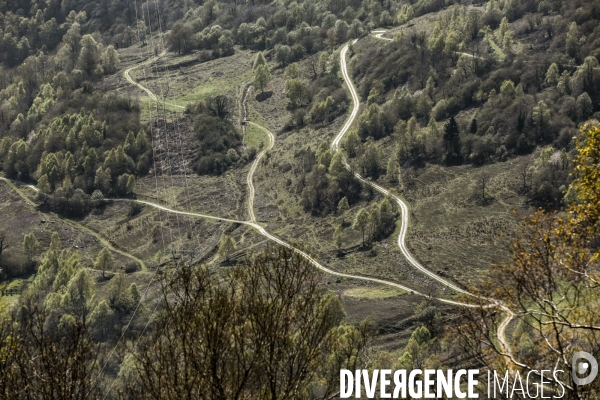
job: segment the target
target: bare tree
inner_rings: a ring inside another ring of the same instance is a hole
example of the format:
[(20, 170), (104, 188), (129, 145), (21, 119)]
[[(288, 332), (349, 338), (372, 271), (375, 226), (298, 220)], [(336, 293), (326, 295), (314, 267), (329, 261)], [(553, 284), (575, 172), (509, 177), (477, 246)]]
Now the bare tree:
[(228, 97), (224, 95), (219, 95), (215, 96), (211, 96), (206, 100), (206, 104), (208, 109), (213, 115), (222, 119), (227, 119), (231, 114), (232, 106), (233, 108), (232, 100)]
[[(468, 300), (480, 301), (482, 307), (474, 307), (463, 311), (461, 321), (455, 325), (455, 332), (461, 337), (466, 356), (473, 356), (491, 369), (520, 371), (520, 376), (539, 375), (544, 370), (565, 372), (541, 378), (563, 385), (565, 392), (563, 398), (576, 399), (594, 399), (600, 387), (598, 380), (587, 385), (579, 386), (570, 372), (575, 351), (584, 351), (596, 355), (600, 346), (600, 321), (597, 305), (600, 298), (599, 255), (597, 240), (600, 235), (600, 180), (596, 177), (600, 163), (600, 127), (583, 127), (574, 160), (574, 179), (569, 189), (576, 195), (563, 212), (545, 212), (541, 210), (521, 218), (522, 224), (510, 249), (513, 257), (507, 262), (492, 266), (491, 276), (477, 288), (471, 290), (479, 296)], [(489, 298), (496, 307), (490, 307)]]
[(528, 178), (530, 174), (529, 169), (529, 165), (530, 164), (524, 163), (521, 167), (519, 171), (520, 175), (521, 176), (523, 181), (522, 190), (525, 194), (527, 191), (527, 178)]
[(208, 269), (183, 267), (176, 274), (175, 278), (164, 286), (163, 296), (165, 308), (152, 333), (142, 340), (135, 355), (134, 369), (125, 381), (121, 395), (125, 398), (139, 398), (141, 392), (145, 398), (226, 399), (281, 399), (304, 398), (315, 389), (319, 398), (330, 398), (339, 388), (339, 368), (356, 369), (362, 364), (360, 356), (368, 334), (365, 326), (338, 329), (343, 317), (338, 299), (320, 288), (320, 274), (304, 258), (286, 248), (270, 248), (244, 267), (233, 269), (225, 280), (214, 277)]
[(0, 316), (0, 357), (0, 398), (10, 398), (45, 399), (49, 398), (74, 399), (99, 399), (99, 391), (94, 385), (94, 378), (98, 378), (98, 365), (97, 360), (98, 348), (91, 339), (88, 327), (84, 321), (73, 319), (66, 320), (53, 330), (46, 326), (47, 318), (57, 318), (44, 307), (30, 302), (20, 307), (17, 319), (5, 316)]
[(481, 198), (484, 202), (486, 199), (486, 186), (488, 185), (490, 177), (487, 173), (482, 173), (479, 177), (477, 183), (476, 188), (481, 194)]

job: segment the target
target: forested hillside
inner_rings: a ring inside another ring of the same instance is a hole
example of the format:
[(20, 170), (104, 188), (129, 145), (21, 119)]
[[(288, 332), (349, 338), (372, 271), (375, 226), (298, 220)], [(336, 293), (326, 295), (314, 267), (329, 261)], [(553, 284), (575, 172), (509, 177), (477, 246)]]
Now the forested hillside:
[[(395, 134), (400, 144), (394, 156), (401, 165), (418, 165), (425, 162), (478, 164), (504, 160), (512, 155), (528, 153), (541, 145), (550, 145), (544, 163), (532, 172), (529, 197), (542, 203), (556, 202), (567, 179), (568, 156), (577, 125), (599, 110), (600, 80), (598, 69), (598, 7), (594, 2), (510, 1), (468, 4), (421, 1), (411, 5), (393, 1), (358, 3), (341, 1), (282, 4), (254, 2), (243, 4), (209, 1), (203, 4), (158, 2), (135, 4), (131, 2), (33, 2), (24, 9), (19, 1), (2, 3), (0, 52), (4, 66), (0, 76), (0, 132), (3, 136), (0, 154), (8, 176), (26, 180), (43, 180), (44, 192), (50, 193), (68, 176), (74, 187), (89, 195), (99, 189), (103, 195), (126, 194), (127, 174), (145, 174), (150, 162), (146, 144), (139, 142), (135, 151), (131, 143), (141, 129), (136, 101), (113, 94), (95, 92), (95, 82), (116, 71), (120, 62), (116, 50), (143, 41), (160, 29), (170, 30), (167, 40), (171, 50), (181, 54), (197, 50), (201, 59), (231, 55), (235, 46), (264, 51), (282, 67), (309, 56), (314, 80), (325, 67), (321, 52), (330, 51), (350, 38), (360, 38), (376, 26), (403, 25), (392, 45), (369, 48), (353, 64), (354, 75), (361, 83), (361, 96), (368, 104), (356, 131), (362, 140)], [(296, 110), (292, 125), (333, 119), (337, 113), (333, 109), (347, 105), (348, 99), (336, 80), (329, 82), (321, 78), (308, 88), (297, 79), (289, 83), (290, 106)], [(432, 28), (406, 21), (448, 7), (436, 15)], [(368, 174), (377, 176), (386, 166), (371, 159)], [(49, 159), (61, 165), (45, 184)], [(149, 15), (142, 27), (136, 25), (137, 12)], [(113, 147), (119, 165), (105, 161)], [(15, 155), (29, 154), (28, 161), (15, 165)], [(441, 126), (449, 118), (458, 117), (458, 126)], [(71, 121), (64, 126), (58, 119), (68, 115)], [(325, 77), (337, 75), (337, 68), (333, 67)], [(74, 122), (78, 118), (86, 118), (86, 123)]]
[[(340, 368), (518, 368), (523, 371), (565, 367), (575, 349), (597, 351), (598, 189), (600, 94), (600, 3), (589, 0), (248, 0), (97, 0), (0, 0), (0, 393), (0, 398), (81, 398), (332, 399), (338, 396)], [(566, 387), (571, 398), (593, 398), (596, 387)]]
[(415, 27), (398, 31), (392, 44), (384, 48), (369, 48), (354, 63), (354, 74), (361, 83), (361, 96), (370, 104), (359, 120), (357, 132), (363, 140), (370, 136), (376, 139), (389, 135), (397, 136), (398, 146), (394, 155), (402, 165), (421, 165), (426, 162), (454, 165), (462, 163), (482, 164), (501, 161), (519, 154), (527, 154), (544, 145), (541, 165), (534, 167), (524, 187), (530, 189), (529, 196), (540, 204), (554, 203), (560, 198), (568, 179), (569, 157), (578, 125), (600, 109), (600, 70), (598, 66), (600, 35), (598, 28), (599, 8), (591, 2), (540, 2), (492, 2), (479, 7), (454, 6), (439, 14), (428, 33)]

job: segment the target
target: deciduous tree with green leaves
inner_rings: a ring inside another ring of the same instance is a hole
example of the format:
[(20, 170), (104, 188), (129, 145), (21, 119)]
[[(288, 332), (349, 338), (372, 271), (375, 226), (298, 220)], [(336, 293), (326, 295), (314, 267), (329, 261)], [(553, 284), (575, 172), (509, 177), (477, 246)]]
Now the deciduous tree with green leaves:
[(343, 232), (342, 227), (340, 224), (336, 229), (333, 236), (334, 242), (338, 251), (338, 253), (342, 246), (342, 236)]
[(271, 80), (271, 74), (266, 64), (262, 64), (257, 67), (254, 72), (254, 86), (260, 89), (262, 95), (264, 91), (265, 88)]
[(24, 236), (23, 247), (23, 249), (30, 263), (32, 262), (33, 258), (37, 252), (38, 248), (38, 242), (36, 237), (34, 233), (30, 232)]
[(361, 231), (362, 235), (362, 242), (363, 248), (365, 245), (365, 232), (372, 220), (371, 214), (365, 209), (361, 209), (357, 214), (354, 221), (353, 225), (353, 229)]
[(94, 264), (94, 268), (102, 271), (103, 278), (105, 278), (105, 270), (112, 268), (113, 264), (113, 258), (111, 252), (107, 248), (103, 248), (98, 255)]

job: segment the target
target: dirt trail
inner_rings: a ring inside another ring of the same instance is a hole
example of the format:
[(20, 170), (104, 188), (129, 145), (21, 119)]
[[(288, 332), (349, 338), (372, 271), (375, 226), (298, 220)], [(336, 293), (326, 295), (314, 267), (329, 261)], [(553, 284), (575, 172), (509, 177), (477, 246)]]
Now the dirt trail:
[(253, 183), (253, 176), (262, 158), (274, 145), (275, 138), (274, 134), (265, 128), (253, 122), (248, 121), (247, 123), (249, 123), (258, 128), (264, 131), (268, 135), (269, 139), (269, 145), (260, 152), (257, 156), (252, 164), (249, 172), (247, 176), (247, 184), (249, 189), (248, 194), (247, 208), (250, 222), (256, 222), (256, 218), (253, 209), (254, 205), (255, 189)]
[[(407, 248), (405, 242), (409, 219), (408, 207), (404, 201), (380, 186), (372, 182), (361, 177), (358, 173), (354, 173), (357, 178), (363, 182), (371, 186), (378, 191), (394, 200), (400, 206), (402, 213), (401, 229), (397, 241), (398, 245), (408, 262), (416, 268), (437, 281), (463, 294), (473, 296), (471, 293), (436, 275), (421, 265), (410, 253)], [(348, 48), (347, 44), (342, 50), (340, 57), (341, 68), (344, 79), (348, 88), (351, 93), (353, 102), (353, 107), (351, 115), (334, 140), (331, 147), (335, 151), (339, 151), (339, 147), (341, 140), (352, 124), (358, 112), (359, 104), (359, 99), (354, 86), (348, 75), (346, 61), (346, 55)], [(490, 302), (490, 307), (496, 307), (502, 310), (506, 315), (505, 319), (500, 323), (497, 329), (496, 335), (501, 347), (501, 351), (507, 360), (507, 366), (511, 363), (519, 364), (512, 355), (509, 343), (506, 338), (506, 329), (515, 316), (513, 312), (507, 307), (497, 300), (486, 298), (479, 298)], [(377, 30), (372, 32), (376, 38), (383, 40), (390, 41), (394, 40), (381, 36), (387, 31)], [(352, 171), (346, 160), (344, 160), (346, 167)], [(457, 53), (460, 54), (471, 55), (464, 53)]]
[[(147, 267), (142, 260), (130, 254), (115, 247), (106, 239), (96, 232), (91, 229), (72, 220), (63, 217), (55, 213), (43, 213), (50, 215), (75, 228), (86, 232), (95, 238), (104, 246), (110, 250), (126, 257), (134, 261), (139, 264), (142, 271), (147, 271)], [(21, 182), (11, 180), (6, 178), (0, 177), (0, 180), (5, 182), (29, 205), (36, 208), (37, 205), (15, 185), (18, 184), (37, 192), (39, 191), (35, 186)]]
[[(253, 162), (247, 177), (247, 183), (249, 188), (247, 205), (249, 217), (248, 221), (233, 220), (205, 214), (181, 211), (145, 201), (126, 199), (113, 199), (117, 201), (135, 201), (169, 212), (179, 214), (215, 220), (219, 220), (247, 225), (253, 228), (259, 233), (267, 238), (300, 254), (316, 267), (329, 274), (336, 276), (372, 282), (394, 287), (425, 297), (433, 298), (397, 283), (380, 279), (336, 272), (325, 267), (307, 253), (289, 244), (266, 231), (262, 226), (257, 223), (253, 208), (254, 204), (255, 189), (253, 183), (253, 175), (262, 157), (273, 147), (275, 135), (267, 129), (255, 123), (247, 121), (267, 133), (269, 137), (269, 146), (260, 153)], [(408, 224), (408, 207), (400, 198), (394, 195), (387, 190), (355, 173), (356, 177), (363, 182), (370, 185), (378, 191), (394, 200), (400, 206), (402, 213), (401, 231), (398, 237), (398, 246), (409, 263), (420, 271), (443, 285), (463, 294), (473, 296), (472, 294), (457, 285), (438, 276), (421, 265), (410, 253), (406, 247), (405, 240)], [(346, 64), (346, 56), (349, 45), (345, 45), (340, 53), (342, 74), (353, 99), (353, 108), (346, 122), (338, 134), (334, 139), (331, 146), (334, 151), (339, 151), (339, 145), (344, 135), (352, 125), (358, 113), (360, 102), (354, 86), (349, 77)], [(497, 333), (498, 339), (504, 351), (509, 352), (509, 347), (505, 337), (505, 331), (514, 315), (510, 310), (498, 302), (491, 299), (485, 299), (490, 301), (489, 305), (483, 307), (500, 308), (507, 314), (507, 318), (499, 325)], [(153, 100), (158, 101), (156, 95), (149, 89), (131, 79), (129, 73), (134, 67), (125, 70), (125, 77), (131, 83), (146, 91)], [(442, 298), (437, 298), (440, 302), (463, 307), (477, 308), (482, 306), (455, 301)], [(244, 120), (248, 117), (246, 105), (248, 91), (246, 91), (242, 101)], [(380, 36), (384, 33), (378, 31), (376, 37), (385, 40), (391, 40)], [(146, 63), (154, 61), (164, 54), (164, 52), (157, 57), (147, 60)], [(350, 167), (346, 161), (346, 168)]]
[[(133, 66), (125, 70), (123, 74), (126, 80), (131, 84), (136, 86), (148, 94), (151, 99), (157, 102), (162, 102), (151, 90), (137, 82), (130, 76), (131, 70), (135, 69), (144, 65), (150, 64), (156, 61), (165, 55), (167, 51), (165, 50), (156, 56), (148, 59), (140, 64)], [(168, 105), (182, 109), (185, 109), (185, 106), (183, 106), (167, 102), (164, 102), (164, 104)]]

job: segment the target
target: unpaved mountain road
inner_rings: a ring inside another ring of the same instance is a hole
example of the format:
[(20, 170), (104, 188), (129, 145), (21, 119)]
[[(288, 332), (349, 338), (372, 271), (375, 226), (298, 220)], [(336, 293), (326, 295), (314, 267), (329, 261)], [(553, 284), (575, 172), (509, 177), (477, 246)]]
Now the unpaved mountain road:
[[(274, 145), (275, 135), (267, 129), (253, 122), (247, 120), (246, 109), (247, 91), (243, 98), (244, 117), (246, 121), (264, 131), (269, 136), (269, 144), (256, 158), (252, 164), (247, 176), (248, 194), (247, 205), (249, 221), (242, 221), (222, 218), (205, 214), (182, 211), (173, 209), (151, 202), (135, 200), (141, 203), (155, 207), (164, 211), (202, 218), (215, 219), (247, 225), (257, 230), (260, 234), (277, 243), (291, 249), (300, 254), (321, 270), (329, 274), (341, 277), (373, 282), (395, 287), (425, 297), (429, 296), (397, 283), (380, 279), (337, 272), (323, 266), (306, 252), (294, 247), (266, 231), (262, 226), (257, 223), (254, 211), (254, 205), (255, 189), (253, 183), (253, 176), (262, 158)], [(403, 254), (410, 264), (431, 278), (445, 286), (462, 294), (471, 295), (470, 293), (453, 283), (439, 277), (421, 265), (407, 250), (405, 244), (405, 239), (408, 223), (408, 209), (405, 203), (385, 189), (363, 178), (358, 174), (354, 174), (362, 181), (371, 185), (377, 190), (384, 194), (389, 196), (398, 203), (401, 208), (403, 217), (400, 234), (398, 238), (398, 244)], [(345, 57), (349, 46), (345, 45), (340, 54), (343, 77), (353, 98), (353, 108), (346, 122), (332, 143), (331, 147), (335, 151), (339, 151), (339, 145), (344, 135), (352, 125), (358, 113), (360, 103), (355, 89), (348, 75)], [(152, 91), (134, 80), (127, 73), (128, 81), (146, 91), (154, 101), (159, 101)], [(470, 307), (478, 307), (480, 306), (441, 298), (436, 299), (448, 304)], [(145, 62), (155, 62), (156, 57)], [(132, 201), (134, 200), (117, 199), (121, 201)]]
[[(132, 70), (147, 64), (151, 64), (156, 61), (157, 61), (166, 54), (167, 50), (165, 50), (156, 56), (148, 59), (137, 65), (131, 67), (127, 69), (123, 72), (124, 77), (129, 83), (136, 86), (145, 92), (153, 100), (157, 102), (163, 103), (151, 90), (144, 86), (139, 83), (132, 78), (130, 74)], [(185, 109), (185, 106), (183, 106), (167, 102), (163, 102), (166, 104), (180, 109)]]
[[(262, 158), (274, 145), (275, 135), (267, 129), (253, 122), (249, 122), (265, 132), (269, 139), (269, 145), (257, 155), (251, 166), (247, 176), (248, 192), (247, 204), (249, 220), (243, 221), (194, 212), (181, 211), (152, 202), (132, 199), (106, 199), (112, 201), (137, 202), (167, 212), (194, 217), (242, 224), (252, 228), (265, 237), (298, 253), (319, 269), (328, 274), (340, 277), (376, 283), (401, 289), (414, 294), (428, 298), (434, 298), (398, 283), (387, 280), (337, 272), (324, 266), (306, 252), (295, 247), (266, 231), (264, 227), (258, 224), (253, 210), (255, 191), (253, 183), (253, 176)], [(475, 296), (457, 285), (438, 276), (421, 265), (410, 253), (406, 247), (405, 240), (409, 222), (408, 207), (404, 201), (386, 189), (355, 173), (355, 177), (396, 202), (401, 209), (401, 224), (397, 244), (406, 260), (416, 269), (445, 286), (459, 293), (471, 296)], [(356, 90), (348, 74), (346, 60), (348, 45), (344, 45), (340, 54), (341, 71), (353, 101), (352, 109), (345, 123), (332, 142), (331, 147), (333, 151), (340, 151), (340, 144), (344, 136), (352, 125), (359, 111), (360, 103)], [(505, 331), (514, 315), (507, 307), (492, 299), (484, 299), (490, 303), (486, 305), (471, 304), (443, 298), (435, 298), (437, 300), (444, 303), (457, 306), (473, 308), (483, 307), (488, 308), (498, 308), (505, 312), (507, 316), (499, 325), (497, 331), (497, 338), (504, 351), (511, 360), (515, 362), (510, 353), (510, 348), (505, 337)], [(128, 81), (146, 92), (152, 100), (160, 102), (156, 95), (149, 89), (131, 78), (130, 71), (136, 67), (132, 67), (125, 70), (124, 75)], [(148, 59), (138, 66), (156, 61), (164, 52), (158, 56)], [(169, 103), (165, 103), (182, 109), (186, 107)], [(31, 185), (27, 186), (37, 191), (35, 187)], [(346, 161), (346, 168), (350, 167)], [(245, 101), (247, 96), (243, 96)]]

